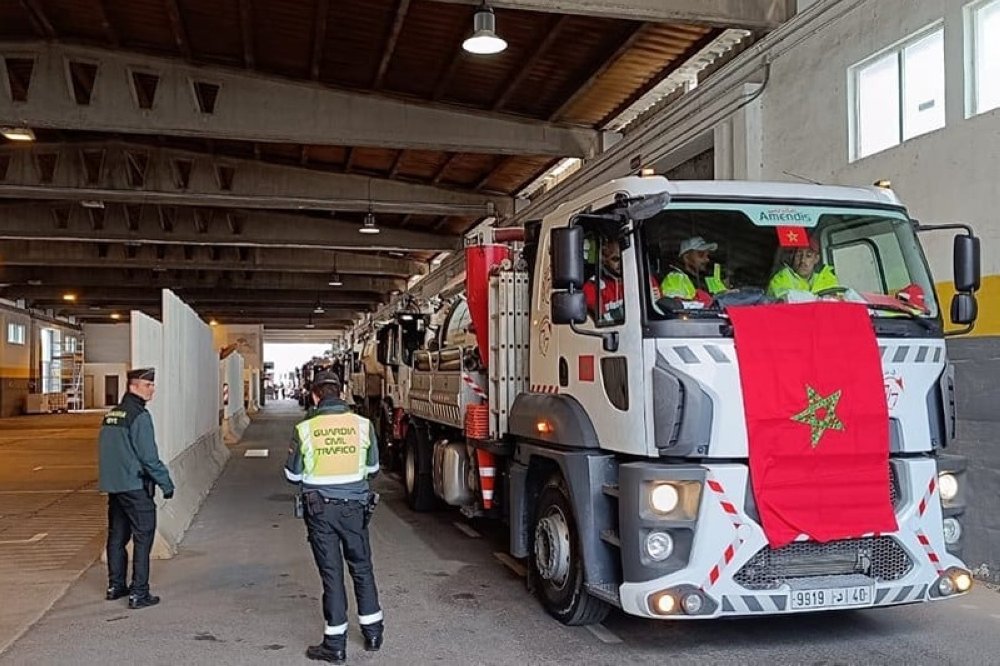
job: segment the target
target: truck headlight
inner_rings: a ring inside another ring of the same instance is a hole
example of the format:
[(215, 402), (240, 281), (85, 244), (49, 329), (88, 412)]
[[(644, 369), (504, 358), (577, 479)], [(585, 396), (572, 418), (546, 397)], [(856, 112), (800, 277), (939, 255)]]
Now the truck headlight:
[(646, 553), (650, 559), (657, 562), (661, 562), (670, 557), (674, 548), (674, 543), (672, 538), (668, 533), (657, 531), (648, 534), (645, 541), (645, 547)]
[(946, 502), (952, 501), (957, 497), (959, 489), (958, 479), (953, 474), (945, 472), (940, 474), (938, 480), (941, 499)]
[(650, 505), (656, 513), (666, 514), (675, 510), (680, 502), (680, 495), (677, 488), (673, 484), (667, 483), (662, 483), (653, 487), (650, 492), (649, 499)]
[(962, 534), (962, 530), (959, 520), (953, 517), (943, 519), (943, 535), (946, 545), (955, 545), (961, 538)]

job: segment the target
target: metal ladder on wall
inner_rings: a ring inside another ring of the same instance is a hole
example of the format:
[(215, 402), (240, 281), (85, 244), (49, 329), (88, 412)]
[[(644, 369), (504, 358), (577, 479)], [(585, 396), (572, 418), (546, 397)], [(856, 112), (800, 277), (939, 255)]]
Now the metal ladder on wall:
[(66, 397), (66, 406), (68, 410), (82, 410), (84, 406), (84, 338), (82, 334), (71, 336), (64, 333), (62, 337), (62, 347), (59, 357), (60, 363), (61, 391)]

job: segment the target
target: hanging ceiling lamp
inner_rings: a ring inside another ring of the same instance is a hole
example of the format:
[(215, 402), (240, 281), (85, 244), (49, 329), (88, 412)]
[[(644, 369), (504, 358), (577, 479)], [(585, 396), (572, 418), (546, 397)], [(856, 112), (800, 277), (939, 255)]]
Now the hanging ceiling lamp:
[(332, 287), (339, 287), (343, 285), (343, 283), (340, 274), (335, 271), (331, 276), (328, 285)]
[(377, 227), (375, 217), (373, 212), (370, 207), (369, 210), (364, 219), (363, 225), (359, 230), (360, 233), (367, 234), (376, 234), (380, 233), (380, 229)]
[(480, 55), (490, 55), (499, 53), (507, 49), (507, 42), (496, 34), (496, 20), (493, 10), (484, 2), (477, 10), (474, 16), (474, 34), (463, 42), (463, 49), (470, 53)]

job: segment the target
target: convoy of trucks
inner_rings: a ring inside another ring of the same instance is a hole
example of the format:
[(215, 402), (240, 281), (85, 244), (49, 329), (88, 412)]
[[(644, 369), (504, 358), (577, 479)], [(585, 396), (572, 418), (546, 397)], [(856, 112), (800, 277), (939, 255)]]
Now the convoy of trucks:
[[(951, 598), (969, 590), (972, 576), (959, 558), (966, 489), (963, 458), (945, 453), (955, 430), (954, 388), (944, 340), (946, 325), (916, 233), (925, 231), (888, 188), (714, 181), (670, 181), (658, 176), (614, 180), (519, 228), (487, 229), (467, 238), (465, 290), (415, 302), (365, 332), (351, 384), (354, 399), (377, 424), (386, 464), (399, 468), (410, 508), (424, 512), (443, 504), (508, 524), (510, 555), (530, 562), (529, 583), (550, 615), (567, 624), (599, 623), (612, 606), (646, 618), (695, 619), (894, 605)], [(726, 288), (703, 300), (662, 295), (659, 284), (676, 267), (679, 244), (696, 235), (715, 247), (713, 259), (725, 269)], [(788, 252), (802, 245), (801, 233), (836, 271), (839, 287), (824, 292), (792, 291), (779, 299), (767, 294), (767, 282)], [(978, 239), (961, 224), (954, 238), (953, 325), (973, 326), (980, 266)], [(820, 368), (823, 355), (841, 343), (862, 351), (833, 368), (871, 399), (859, 400), (847, 389), (782, 385), (783, 378)], [(769, 404), (792, 404), (801, 397), (804, 412), (761, 419), (757, 372), (772, 380)], [(773, 364), (749, 364), (752, 344), (770, 344), (793, 336), (800, 351), (776, 350)], [(784, 325), (758, 340), (742, 320), (754, 312), (779, 314)], [(807, 471), (798, 487), (767, 485), (768, 471), (795, 464)], [(861, 324), (835, 335), (803, 318), (824, 316), (836, 326), (861, 312)], [(603, 250), (612, 243), (620, 249), (620, 270), (610, 275), (602, 264)], [(773, 448), (799, 436), (807, 443), (793, 454), (765, 450), (766, 430)], [(623, 291), (613, 310), (602, 309), (601, 295), (612, 281)], [(850, 506), (829, 505), (834, 493), (848, 493)], [(835, 478), (822, 477), (826, 464), (841, 466)], [(779, 539), (782, 519), (795, 537)], [(589, 281), (598, 302), (584, 296)]]

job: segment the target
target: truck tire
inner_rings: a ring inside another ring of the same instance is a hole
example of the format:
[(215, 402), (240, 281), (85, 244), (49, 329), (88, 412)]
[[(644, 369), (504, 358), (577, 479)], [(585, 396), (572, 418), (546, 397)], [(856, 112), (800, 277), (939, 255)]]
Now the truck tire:
[(535, 591), (546, 610), (563, 624), (573, 626), (600, 623), (608, 614), (610, 607), (607, 603), (589, 594), (584, 587), (584, 567), (577, 528), (568, 490), (560, 477), (553, 477), (543, 487), (536, 506), (532, 544), (531, 564)]
[(408, 431), (405, 443), (403, 470), (404, 487), (408, 504), (413, 511), (420, 512), (426, 512), (432, 510), (435, 504), (435, 498), (433, 488), (431, 452), (429, 443), (419, 427), (410, 427)]

